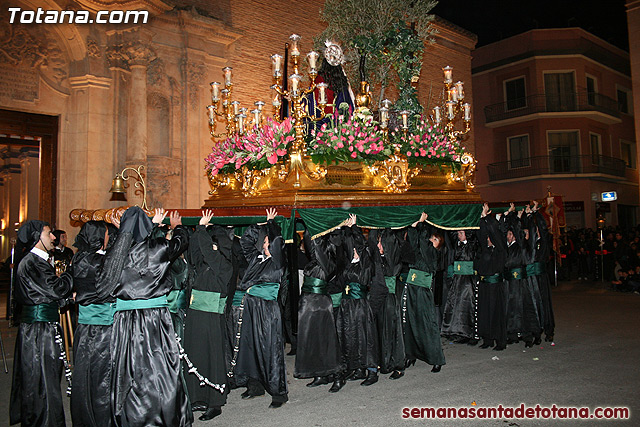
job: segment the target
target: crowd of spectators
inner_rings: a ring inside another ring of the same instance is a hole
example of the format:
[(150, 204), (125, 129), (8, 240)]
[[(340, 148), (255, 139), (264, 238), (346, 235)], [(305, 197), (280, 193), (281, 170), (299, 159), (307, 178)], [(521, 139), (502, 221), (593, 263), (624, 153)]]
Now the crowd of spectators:
[(561, 234), (560, 243), (560, 250), (562, 262), (558, 269), (558, 280), (601, 280), (611, 284), (612, 288), (617, 291), (630, 292), (640, 292), (640, 226), (629, 229), (625, 229), (609, 227), (601, 232), (604, 238), (602, 243), (600, 237), (600, 230), (588, 228), (584, 229), (568, 228)]

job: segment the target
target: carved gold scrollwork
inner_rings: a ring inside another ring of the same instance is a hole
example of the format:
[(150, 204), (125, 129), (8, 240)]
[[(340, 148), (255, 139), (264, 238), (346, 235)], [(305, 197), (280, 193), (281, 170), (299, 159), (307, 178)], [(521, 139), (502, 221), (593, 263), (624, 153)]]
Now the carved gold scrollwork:
[(208, 193), (210, 195), (214, 195), (218, 194), (219, 190), (223, 188), (228, 186), (230, 182), (231, 176), (226, 174), (218, 174), (213, 177), (209, 171), (208, 176), (211, 189)]
[(405, 193), (411, 186), (410, 180), (419, 173), (420, 167), (409, 167), (407, 159), (402, 155), (394, 154), (383, 162), (378, 162), (369, 168), (370, 173), (376, 178), (379, 183), (377, 186), (383, 186), (383, 191), (387, 193)]
[(475, 186), (473, 180), (477, 163), (477, 162), (471, 153), (466, 152), (460, 157), (461, 168), (456, 172), (451, 172), (448, 178), (452, 181), (459, 182), (464, 182), (466, 189), (473, 189)]
[(254, 170), (250, 170), (246, 167), (244, 167), (239, 171), (235, 172), (235, 178), (240, 184), (241, 191), (244, 197), (252, 197), (260, 194), (261, 179), (270, 173), (271, 169)]

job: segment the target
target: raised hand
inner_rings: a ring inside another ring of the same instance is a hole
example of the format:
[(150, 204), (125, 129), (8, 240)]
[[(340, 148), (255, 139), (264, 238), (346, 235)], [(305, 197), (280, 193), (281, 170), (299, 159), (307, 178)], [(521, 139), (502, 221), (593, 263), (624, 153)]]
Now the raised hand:
[(267, 210), (266, 208), (266, 213), (267, 221), (272, 220), (277, 216), (277, 212), (275, 208), (268, 208)]
[(170, 219), (170, 228), (174, 228), (177, 226), (182, 224), (182, 219), (178, 211), (176, 210), (172, 211), (169, 217)]
[(202, 211), (202, 216), (199, 222), (199, 225), (201, 225), (205, 226), (209, 224), (211, 220), (214, 215), (213, 211), (211, 209), (207, 209)]
[(155, 208), (154, 211), (154, 216), (152, 220), (153, 223), (157, 224), (161, 224), (168, 213), (162, 208)]
[(516, 210), (515, 205), (514, 203), (510, 203), (510, 206), (508, 210), (508, 213), (515, 212)]
[(483, 205), (482, 210), (481, 217), (485, 217), (492, 212), (491, 211), (489, 208), (488, 203), (485, 202)]

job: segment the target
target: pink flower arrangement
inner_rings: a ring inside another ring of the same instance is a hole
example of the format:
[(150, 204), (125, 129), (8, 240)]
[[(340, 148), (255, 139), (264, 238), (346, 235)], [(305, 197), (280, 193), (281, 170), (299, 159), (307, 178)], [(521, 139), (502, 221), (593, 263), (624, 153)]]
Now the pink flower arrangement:
[(214, 145), (211, 152), (205, 160), (206, 164), (205, 169), (209, 171), (212, 177), (220, 173), (230, 173), (245, 166), (250, 169), (266, 169), (285, 159), (288, 154), (288, 147), (295, 138), (295, 130), (292, 125), (292, 119), (288, 118), (279, 123), (269, 117), (261, 127), (244, 135), (236, 134)]
[(452, 162), (458, 162), (464, 151), (464, 147), (456, 140), (449, 139), (441, 127), (435, 127), (427, 122), (420, 116), (415, 126), (411, 127), (405, 136), (404, 132), (397, 128), (390, 133), (390, 140), (395, 144), (400, 144), (401, 148), (401, 153), (407, 156), (408, 160), (411, 164)]

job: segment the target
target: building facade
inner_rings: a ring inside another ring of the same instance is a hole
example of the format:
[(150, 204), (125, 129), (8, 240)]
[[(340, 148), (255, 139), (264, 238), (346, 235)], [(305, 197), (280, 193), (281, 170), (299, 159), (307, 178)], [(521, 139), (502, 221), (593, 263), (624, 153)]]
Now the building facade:
[[(478, 163), (477, 188), (485, 200), (492, 202), (522, 201), (545, 196), (550, 186), (552, 193), (564, 196), (568, 226), (595, 228), (597, 216), (604, 215), (607, 225), (637, 225), (639, 200), (638, 177), (638, 157), (634, 125), (634, 109), (629, 54), (579, 28), (533, 30), (477, 49), (473, 52), (472, 67), (474, 94), (476, 153)], [(617, 192), (617, 201), (602, 202), (601, 193)]]
[[(40, 218), (66, 230), (72, 242), (78, 229), (70, 225), (69, 214), (72, 209), (108, 209), (124, 204), (111, 200), (109, 190), (113, 177), (126, 166), (145, 166), (148, 206), (170, 209), (199, 209), (208, 197), (209, 185), (204, 168), (204, 160), (214, 143), (209, 132), (206, 106), (211, 103), (210, 81), (224, 81), (222, 67), (232, 66), (233, 97), (250, 110), (258, 99), (268, 103), (271, 95), (271, 54), (282, 52), (290, 34), (302, 35), (301, 50), (305, 53), (313, 49), (314, 39), (326, 26), (319, 18), (323, 0), (243, 0), (239, 1), (219, 0), (78, 0), (69, 2), (56, 0), (0, 0), (0, 115), (0, 145), (6, 146), (0, 200), (1, 235), (0, 256), (7, 256), (16, 225), (27, 219)], [(470, 54), (476, 43), (475, 35), (443, 21), (435, 21), (435, 43), (426, 45), (425, 62), (418, 85), (421, 102), (442, 86), (442, 66), (453, 65), (456, 79), (465, 80), (467, 98), (472, 99)], [(94, 20), (99, 11), (145, 10), (150, 14), (147, 23), (89, 24), (10, 22), (9, 8), (17, 8), (27, 12), (25, 21), (30, 21), (39, 7), (45, 12), (88, 12)], [(40, 187), (36, 206), (11, 199), (17, 197), (14, 188), (27, 188)], [(39, 147), (39, 159), (17, 141), (37, 141), (29, 146)], [(139, 204), (141, 199), (130, 184), (127, 204)], [(27, 178), (20, 177), (21, 171), (30, 170), (28, 165), (40, 167)]]

